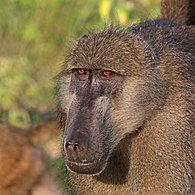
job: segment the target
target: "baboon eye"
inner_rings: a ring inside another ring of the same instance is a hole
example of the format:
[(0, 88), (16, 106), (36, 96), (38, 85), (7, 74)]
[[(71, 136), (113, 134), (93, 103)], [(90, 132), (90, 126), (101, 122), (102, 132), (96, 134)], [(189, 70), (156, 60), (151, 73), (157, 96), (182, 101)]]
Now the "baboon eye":
[(101, 72), (101, 75), (104, 77), (109, 77), (112, 73), (112, 72), (108, 70), (105, 70)]
[(86, 76), (87, 73), (85, 69), (77, 69), (76, 72), (80, 75), (84, 75), (85, 74)]
[(89, 76), (89, 70), (81, 68), (76, 68), (71, 70), (73, 71), (73, 72), (75, 76), (81, 80), (86, 80)]

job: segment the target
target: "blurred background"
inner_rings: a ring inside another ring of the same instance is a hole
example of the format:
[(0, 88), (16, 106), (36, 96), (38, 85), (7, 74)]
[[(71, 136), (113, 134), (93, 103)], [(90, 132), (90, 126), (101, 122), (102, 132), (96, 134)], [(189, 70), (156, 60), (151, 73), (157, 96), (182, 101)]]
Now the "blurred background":
[[(83, 34), (94, 29), (101, 29), (107, 24), (113, 21), (119, 23), (123, 26), (130, 25), (139, 22), (139, 21), (158, 17), (160, 14), (160, 0), (64, 0), (0, 0), (0, 122), (9, 123), (17, 127), (26, 128), (30, 125), (41, 122), (41, 114), (50, 110), (55, 110), (55, 77), (63, 63), (64, 55), (69, 47)], [(64, 184), (63, 164), (60, 160), (60, 138), (58, 138), (55, 145), (55, 150), (58, 155), (54, 156), (49, 152), (54, 150), (47, 147), (50, 166), (57, 170), (56, 179), (57, 185), (62, 187)]]

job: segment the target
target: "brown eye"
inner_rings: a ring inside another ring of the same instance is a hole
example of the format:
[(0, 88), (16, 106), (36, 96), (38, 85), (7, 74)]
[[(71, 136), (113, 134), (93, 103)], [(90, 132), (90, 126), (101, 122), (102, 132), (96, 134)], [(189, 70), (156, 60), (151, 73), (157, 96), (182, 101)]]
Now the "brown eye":
[(113, 73), (111, 71), (105, 70), (103, 71), (102, 72), (102, 76), (107, 77), (108, 77)]
[(82, 75), (87, 74), (86, 71), (87, 70), (82, 69), (78, 69), (76, 70), (79, 75)]
[(72, 69), (73, 72), (76, 77), (81, 80), (85, 80), (88, 79), (89, 75), (89, 70), (88, 69), (80, 68), (75, 68), (77, 69)]

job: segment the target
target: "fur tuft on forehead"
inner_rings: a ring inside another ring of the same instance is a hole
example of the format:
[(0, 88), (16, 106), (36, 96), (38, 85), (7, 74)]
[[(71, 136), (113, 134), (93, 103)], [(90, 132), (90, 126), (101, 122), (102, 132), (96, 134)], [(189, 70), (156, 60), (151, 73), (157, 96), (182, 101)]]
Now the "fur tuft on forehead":
[(154, 59), (154, 53), (150, 50), (150, 46), (137, 34), (133, 33), (128, 29), (122, 29), (118, 27), (113, 27), (113, 26), (109, 28), (99, 32), (92, 33), (88, 35), (83, 35), (78, 41), (75, 47), (71, 51), (69, 56), (69, 60), (67, 68), (70, 69), (76, 68), (99, 69), (113, 70), (123, 75), (126, 75), (126, 72), (134, 66), (142, 63), (145, 64), (145, 60), (149, 57), (150, 59)]

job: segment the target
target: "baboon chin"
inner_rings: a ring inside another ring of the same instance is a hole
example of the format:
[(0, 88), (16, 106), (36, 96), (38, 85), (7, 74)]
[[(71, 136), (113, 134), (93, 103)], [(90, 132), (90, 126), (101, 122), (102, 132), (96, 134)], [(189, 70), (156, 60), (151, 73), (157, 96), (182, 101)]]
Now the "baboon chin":
[(66, 164), (68, 169), (73, 172), (82, 174), (95, 175), (99, 175), (105, 168), (106, 163), (105, 159), (101, 159), (97, 162), (93, 162), (79, 163), (73, 162), (66, 160)]

